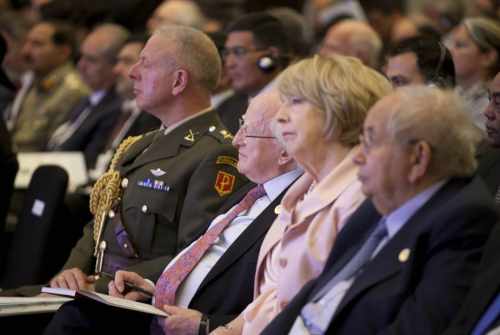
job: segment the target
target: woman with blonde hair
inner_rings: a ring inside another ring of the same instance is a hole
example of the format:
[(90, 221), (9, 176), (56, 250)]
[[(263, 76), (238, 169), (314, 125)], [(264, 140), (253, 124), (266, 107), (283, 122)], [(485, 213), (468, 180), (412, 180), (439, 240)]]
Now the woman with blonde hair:
[(458, 93), (465, 98), (469, 105), (475, 125), (484, 130), (484, 118), (482, 114), (488, 103), (488, 84), (500, 70), (500, 23), (492, 19), (481, 17), (468, 18), (452, 30), (448, 45), (454, 61), (457, 86)]
[(260, 249), (255, 279), (254, 300), (241, 315), (226, 326), (217, 328), (213, 333), (228, 334), (259, 334), (265, 327), (287, 304), (307, 281), (317, 277), (321, 272), (338, 233), (350, 215), (364, 199), (357, 176), (357, 169), (352, 160), (359, 149), (359, 137), (364, 119), (370, 107), (380, 98), (391, 91), (391, 85), (383, 76), (354, 58), (335, 55), (327, 58), (318, 55), (293, 64), (279, 76), (277, 85), (282, 101), (282, 105), (273, 122), (273, 132), (289, 153), (304, 170), (304, 174), (288, 191), (282, 201), (279, 215), (268, 232)]

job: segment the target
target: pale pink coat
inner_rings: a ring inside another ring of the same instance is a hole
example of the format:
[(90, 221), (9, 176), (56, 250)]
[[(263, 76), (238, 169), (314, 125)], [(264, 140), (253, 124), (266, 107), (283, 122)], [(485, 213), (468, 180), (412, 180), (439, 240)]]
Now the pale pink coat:
[(306, 282), (319, 276), (323, 269), (338, 232), (355, 209), (363, 202), (365, 198), (361, 191), (361, 185), (357, 178), (357, 169), (352, 160), (359, 147), (350, 150), (346, 158), (325, 178), (309, 192), (313, 179), (307, 172), (295, 182), (287, 192), (282, 201), (280, 214), (270, 228), (260, 249), (255, 279), (254, 295), (255, 299), (243, 312), (244, 320), (243, 335), (258, 335), (266, 326), (286, 305), (299, 291)]

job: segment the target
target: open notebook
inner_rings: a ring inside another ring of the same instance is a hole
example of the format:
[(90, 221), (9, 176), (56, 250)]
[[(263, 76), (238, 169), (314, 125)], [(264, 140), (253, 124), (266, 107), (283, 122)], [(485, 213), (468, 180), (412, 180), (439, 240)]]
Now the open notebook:
[(115, 297), (91, 291), (83, 290), (77, 290), (77, 291), (68, 289), (60, 288), (43, 287), (41, 292), (62, 296), (76, 298), (85, 298), (93, 300), (97, 302), (112, 306), (136, 311), (155, 315), (164, 317), (168, 317), (167, 313), (161, 310), (150, 304), (138, 302), (120, 298)]

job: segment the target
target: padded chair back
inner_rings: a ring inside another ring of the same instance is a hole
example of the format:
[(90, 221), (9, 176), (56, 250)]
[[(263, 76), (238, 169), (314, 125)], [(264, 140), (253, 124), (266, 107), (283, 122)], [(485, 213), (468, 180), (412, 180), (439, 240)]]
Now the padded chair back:
[(61, 222), (55, 218), (63, 203), (68, 184), (68, 174), (61, 166), (51, 165), (42, 165), (35, 170), (26, 191), (22, 209), (12, 239), (8, 253), (1, 285), (2, 289), (14, 288), (22, 285), (39, 284), (49, 279), (55, 266), (51, 262), (52, 250), (57, 250), (57, 238), (61, 238), (58, 230)]

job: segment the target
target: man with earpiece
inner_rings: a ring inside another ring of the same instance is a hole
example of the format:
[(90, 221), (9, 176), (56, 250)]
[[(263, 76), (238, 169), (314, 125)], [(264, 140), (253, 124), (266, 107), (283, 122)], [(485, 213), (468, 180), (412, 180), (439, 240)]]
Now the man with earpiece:
[(420, 36), (403, 40), (397, 44), (389, 51), (384, 69), (385, 74), (395, 87), (404, 86), (412, 84), (425, 84), (435, 86), (442, 88), (453, 88), (455, 85), (455, 75), (453, 59), (450, 52), (440, 41)]
[(225, 69), (230, 77), (235, 95), (228, 99), (216, 109), (224, 124), (232, 133), (236, 133), (239, 128), (239, 120), (247, 108), (249, 99), (271, 86), (278, 74), (285, 69), (290, 61), (289, 56), (289, 43), (285, 29), (279, 20), (268, 14), (263, 12), (249, 14), (241, 17), (231, 23), (226, 31), (228, 35), (223, 52)]

